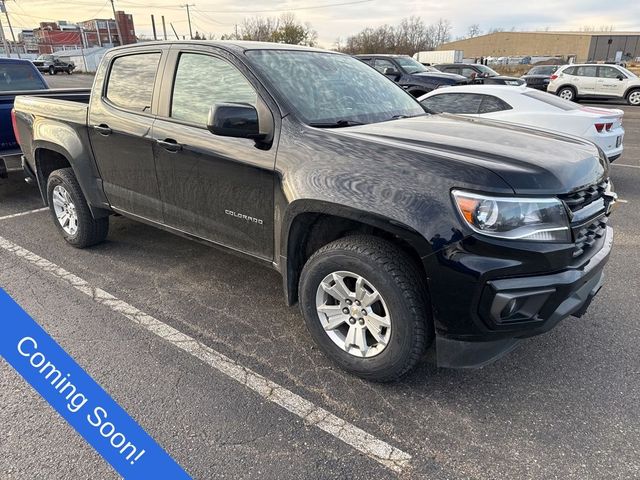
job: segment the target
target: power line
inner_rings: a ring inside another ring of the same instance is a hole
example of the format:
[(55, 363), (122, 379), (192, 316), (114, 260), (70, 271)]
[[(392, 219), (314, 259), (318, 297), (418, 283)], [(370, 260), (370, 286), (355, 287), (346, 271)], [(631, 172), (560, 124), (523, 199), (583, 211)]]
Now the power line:
[(243, 14), (245, 15), (257, 13), (272, 13), (302, 10), (306, 10), (328, 8), (332, 7), (345, 6), (372, 2), (376, 0), (357, 0), (353, 1), (328, 4), (304, 7), (297, 7), (278, 9), (253, 10), (248, 11), (244, 10), (201, 10), (201, 12), (212, 13)]

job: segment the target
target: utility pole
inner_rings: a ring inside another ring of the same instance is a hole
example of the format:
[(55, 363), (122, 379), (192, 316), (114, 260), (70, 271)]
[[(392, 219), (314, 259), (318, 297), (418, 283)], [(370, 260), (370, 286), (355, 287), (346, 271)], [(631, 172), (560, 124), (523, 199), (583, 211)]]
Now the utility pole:
[(115, 7), (114, 2), (114, 0), (110, 0), (114, 17), (114, 20), (116, 24), (116, 27), (120, 46), (121, 45), (123, 45), (123, 39), (122, 34), (119, 23), (117, 19)]
[(165, 19), (164, 15), (162, 15), (162, 24), (164, 39), (166, 42), (167, 38), (167, 32), (166, 28)]
[(170, 23), (170, 25), (176, 37), (176, 39), (178, 39), (179, 41), (179, 37), (172, 23)]
[(189, 7), (191, 6), (195, 6), (195, 4), (183, 4), (185, 5), (180, 5), (181, 7), (186, 8), (188, 18), (189, 30), (190, 35), (190, 39), (193, 39), (192, 28), (191, 24)]
[(8, 58), (11, 58), (11, 51), (5, 37), (1, 19), (0, 20), (0, 33), (1, 39), (3, 43), (4, 51)]
[(155, 15), (151, 14), (151, 19), (153, 34), (154, 40), (158, 41), (157, 40), (156, 26), (155, 23), (154, 16)]
[(9, 29), (12, 37), (13, 43), (16, 48), (16, 53), (18, 58), (21, 58), (20, 55), (19, 49), (17, 45), (16, 40), (14, 33), (6, 7), (4, 0), (0, 0), (1, 4), (1, 10), (5, 13)]

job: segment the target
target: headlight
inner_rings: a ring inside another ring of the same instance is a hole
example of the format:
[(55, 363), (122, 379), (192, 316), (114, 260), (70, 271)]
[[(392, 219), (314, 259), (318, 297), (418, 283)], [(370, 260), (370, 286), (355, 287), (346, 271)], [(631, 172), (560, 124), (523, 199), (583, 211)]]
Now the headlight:
[(516, 86), (521, 85), (521, 82), (513, 80), (506, 80), (505, 83), (507, 85), (511, 85)]
[(455, 190), (451, 192), (458, 210), (468, 225), (475, 231), (481, 234), (504, 239), (570, 243), (572, 239), (566, 210), (562, 202), (555, 198), (526, 198), (489, 196)]

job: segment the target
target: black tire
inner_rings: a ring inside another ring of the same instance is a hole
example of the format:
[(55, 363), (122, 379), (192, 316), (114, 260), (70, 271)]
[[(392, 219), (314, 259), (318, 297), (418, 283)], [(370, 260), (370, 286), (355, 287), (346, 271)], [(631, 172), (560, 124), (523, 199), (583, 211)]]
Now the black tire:
[(72, 69), (70, 68), (68, 69), (67, 69), (66, 73), (69, 75), (73, 74), (72, 73)]
[[(55, 224), (65, 240), (71, 245), (77, 248), (85, 248), (100, 243), (106, 239), (109, 227), (109, 217), (94, 219), (78, 182), (71, 168), (56, 170), (50, 174), (47, 184), (47, 196), (51, 214)], [(56, 214), (54, 205), (53, 196), (54, 190), (56, 186), (62, 186), (69, 196), (75, 208), (77, 219), (77, 230), (73, 235), (64, 230)]]
[(50, 67), (49, 68), (49, 75), (55, 75), (56, 73), (56, 71), (54, 67), (52, 66)]
[[(577, 94), (575, 88), (569, 86), (565, 86), (558, 89), (556, 94), (560, 97), (570, 101), (577, 102)], [(563, 92), (564, 94), (566, 96), (563, 96)]]
[(640, 89), (636, 88), (629, 91), (626, 97), (627, 103), (632, 106), (640, 106)]
[[(336, 240), (318, 250), (307, 262), (303, 268), (299, 284), (300, 306), (308, 329), (313, 339), (323, 352), (343, 369), (364, 379), (379, 382), (395, 381), (410, 371), (423, 356), (426, 349), (433, 339), (433, 328), (429, 310), (426, 286), (415, 264), (408, 255), (391, 243), (373, 236), (357, 235)], [(385, 348), (377, 355), (367, 358), (357, 357), (345, 351), (330, 339), (319, 320), (316, 305), (316, 293), (321, 281), (330, 273), (345, 270), (362, 276), (375, 285), (388, 307), (392, 326), (389, 340)]]

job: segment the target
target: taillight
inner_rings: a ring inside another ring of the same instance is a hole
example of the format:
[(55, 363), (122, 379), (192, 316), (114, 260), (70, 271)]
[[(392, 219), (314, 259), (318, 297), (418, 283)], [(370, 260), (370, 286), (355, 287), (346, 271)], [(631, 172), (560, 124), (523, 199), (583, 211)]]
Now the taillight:
[(613, 123), (606, 123), (605, 127), (606, 131), (610, 132), (613, 126)]
[(554, 74), (552, 76), (551, 74), (550, 80), (554, 80), (558, 78), (558, 75)]
[(14, 135), (18, 144), (21, 144), (20, 138), (17, 126), (16, 116), (15, 109), (11, 109), (11, 118)]
[(603, 123), (597, 123), (594, 125), (598, 133), (601, 133), (605, 127), (605, 124)]

